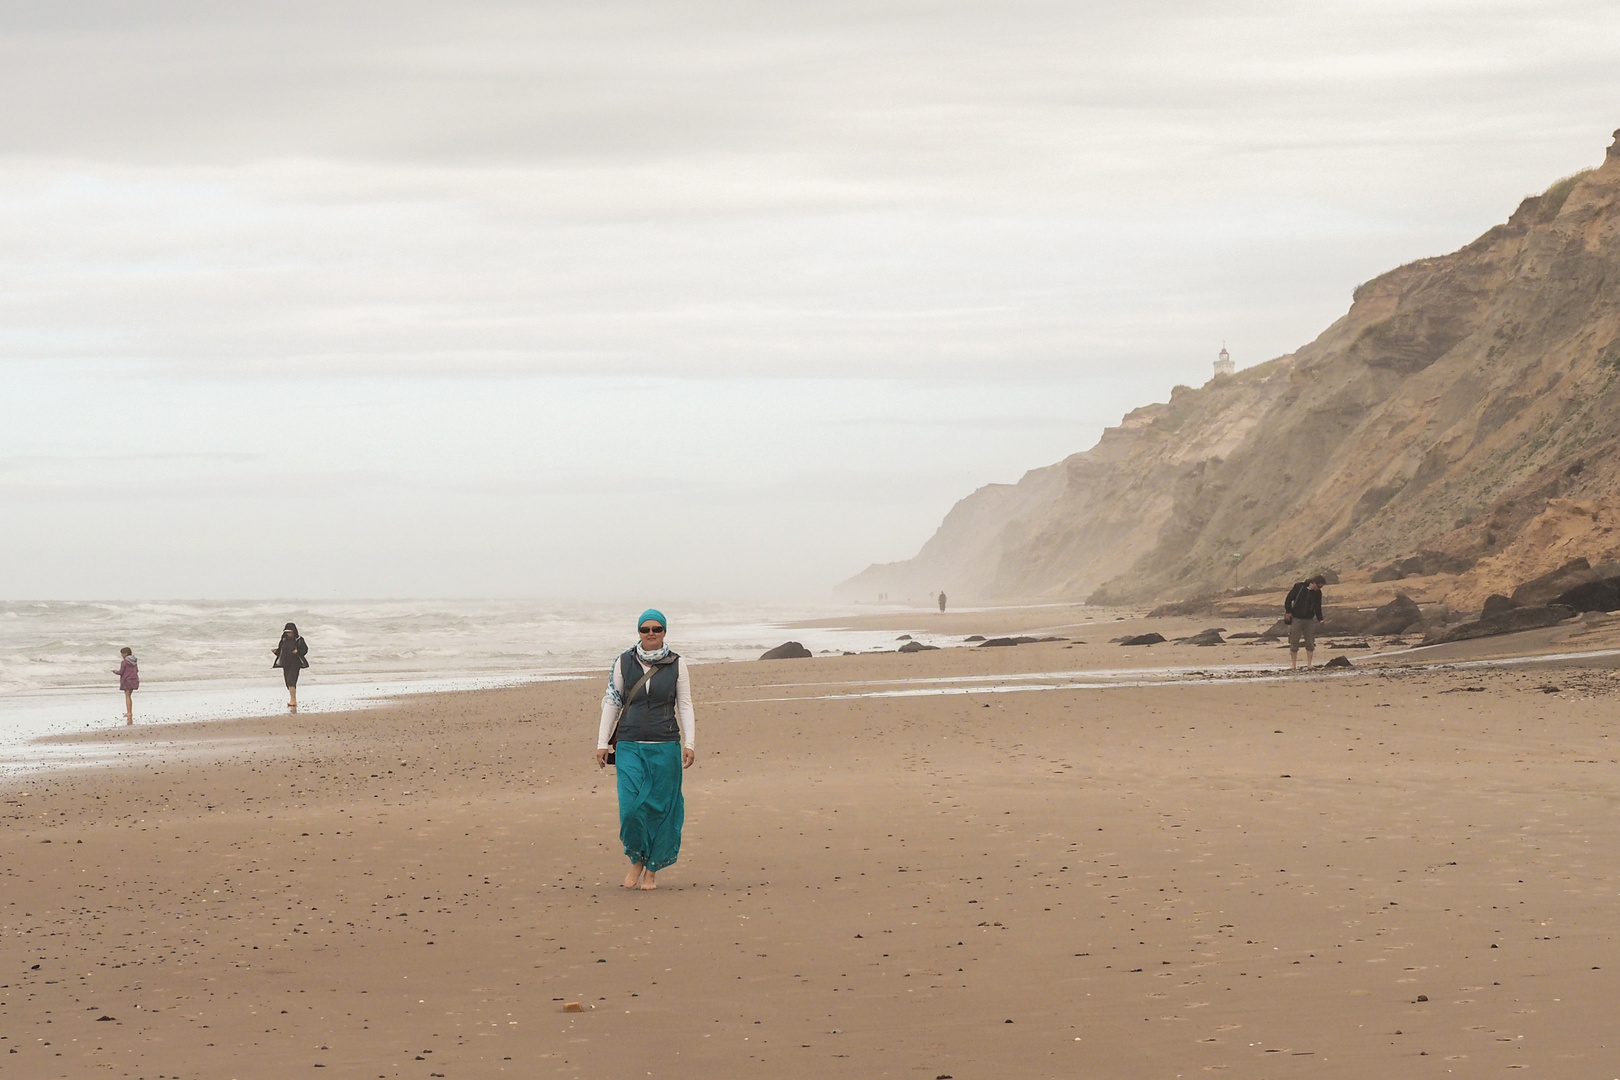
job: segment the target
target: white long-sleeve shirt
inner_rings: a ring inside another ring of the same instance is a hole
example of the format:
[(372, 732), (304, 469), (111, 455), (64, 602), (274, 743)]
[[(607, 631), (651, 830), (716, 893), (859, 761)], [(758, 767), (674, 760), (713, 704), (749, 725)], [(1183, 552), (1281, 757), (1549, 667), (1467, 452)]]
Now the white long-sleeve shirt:
[[(627, 687), (623, 683), (620, 665), (617, 658), (611, 667), (609, 683), (602, 700), (602, 710), (599, 730), (598, 749), (607, 749)], [(695, 720), (686, 658), (677, 658), (676, 716), (682, 735), (682, 743), (685, 748), (695, 750)], [(637, 662), (644, 673), (651, 667), (637, 658)]]

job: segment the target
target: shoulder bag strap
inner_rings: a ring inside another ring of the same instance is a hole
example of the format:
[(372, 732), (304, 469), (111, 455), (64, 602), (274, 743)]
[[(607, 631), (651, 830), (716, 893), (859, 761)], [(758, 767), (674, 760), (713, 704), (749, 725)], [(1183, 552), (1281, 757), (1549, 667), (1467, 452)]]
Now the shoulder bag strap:
[(676, 662), (672, 660), (661, 663), (653, 663), (625, 696), (619, 709), (609, 741), (610, 746), (616, 745), (618, 727), (629, 708), (636, 694), (645, 686), (661, 667)]

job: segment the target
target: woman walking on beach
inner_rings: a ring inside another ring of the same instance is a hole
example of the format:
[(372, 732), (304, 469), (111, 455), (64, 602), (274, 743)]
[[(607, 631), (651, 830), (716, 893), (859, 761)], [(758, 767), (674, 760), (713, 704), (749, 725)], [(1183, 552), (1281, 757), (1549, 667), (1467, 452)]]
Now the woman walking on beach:
[(299, 675), (302, 669), (308, 666), (307, 655), (308, 647), (294, 623), (289, 621), (285, 626), (282, 636), (273, 651), (275, 658), (272, 666), (282, 668), (289, 695), (289, 711), (297, 712), (296, 689)]
[(133, 693), (139, 686), (138, 662), (129, 646), (120, 649), (121, 662), (119, 669), (114, 669), (114, 673), (118, 675), (120, 688), (124, 693), (126, 704), (126, 725), (133, 725)]
[(677, 861), (684, 818), (681, 772), (695, 762), (695, 723), (686, 661), (666, 647), (667, 621), (661, 611), (649, 608), (638, 619), (639, 644), (620, 655), (611, 668), (608, 686), (603, 698), (596, 759), (599, 769), (612, 762), (616, 766), (621, 835), (625, 853), (632, 864), (623, 884), (626, 889), (656, 889), (656, 873)]

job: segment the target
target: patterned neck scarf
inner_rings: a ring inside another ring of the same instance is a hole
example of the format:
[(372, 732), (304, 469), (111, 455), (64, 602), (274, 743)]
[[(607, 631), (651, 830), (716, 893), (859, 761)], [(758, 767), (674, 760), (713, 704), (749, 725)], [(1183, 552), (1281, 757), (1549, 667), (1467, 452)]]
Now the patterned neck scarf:
[(650, 652), (644, 649), (638, 644), (635, 651), (639, 660), (647, 664), (652, 664), (667, 657), (670, 651), (667, 645), (655, 651)]

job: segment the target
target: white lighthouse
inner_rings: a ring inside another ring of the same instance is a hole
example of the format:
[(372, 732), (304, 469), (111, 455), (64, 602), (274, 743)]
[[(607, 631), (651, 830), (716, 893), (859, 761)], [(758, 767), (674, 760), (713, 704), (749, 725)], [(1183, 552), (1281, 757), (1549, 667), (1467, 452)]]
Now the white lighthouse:
[(1235, 373), (1235, 365), (1224, 343), (1213, 365), (1215, 376), (1228, 375)]

